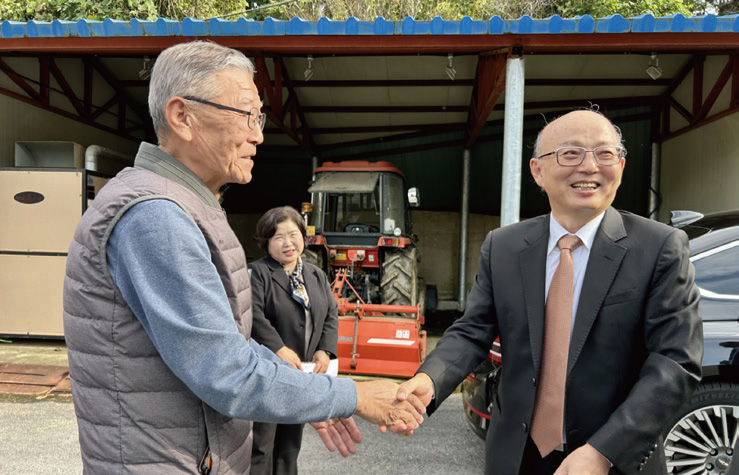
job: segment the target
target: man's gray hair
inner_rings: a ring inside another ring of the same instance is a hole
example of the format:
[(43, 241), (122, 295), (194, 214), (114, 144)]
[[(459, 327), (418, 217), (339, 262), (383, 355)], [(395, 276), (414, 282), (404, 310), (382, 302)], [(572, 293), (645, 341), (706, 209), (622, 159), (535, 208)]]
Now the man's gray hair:
[[(600, 111), (598, 105), (592, 105), (588, 108), (578, 109), (593, 112), (600, 115), (606, 119), (610, 124), (613, 128), (617, 135), (618, 139), (618, 145), (625, 150), (622, 133), (619, 127), (617, 126)], [(537, 158), (540, 154), (540, 150), (541, 138), (543, 133), (547, 126), (553, 122), (557, 119), (568, 114), (564, 114), (556, 118), (552, 121), (547, 123), (539, 132), (536, 138), (533, 148), (533, 158)]]
[(220, 86), (214, 78), (215, 73), (228, 69), (242, 69), (253, 77), (255, 71), (253, 63), (241, 52), (209, 41), (194, 41), (176, 45), (165, 49), (158, 57), (152, 69), (148, 97), (149, 110), (157, 136), (160, 142), (169, 135), (170, 129), (165, 116), (165, 109), (169, 100), (174, 97), (195, 96), (206, 100), (221, 94)]

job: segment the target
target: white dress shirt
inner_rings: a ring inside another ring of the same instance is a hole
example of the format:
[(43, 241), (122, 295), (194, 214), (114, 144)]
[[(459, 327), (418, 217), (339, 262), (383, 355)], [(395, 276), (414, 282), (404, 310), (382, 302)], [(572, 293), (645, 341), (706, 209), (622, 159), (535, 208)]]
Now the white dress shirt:
[[(588, 260), (595, 236), (604, 216), (603, 212), (583, 226), (574, 234), (581, 239), (582, 244), (571, 253), (574, 264), (574, 287), (572, 317), (572, 325), (573, 327), (577, 311)], [(565, 235), (570, 233), (560, 224), (556, 220), (550, 212), (550, 227), (546, 267), (545, 301), (548, 296), (549, 290), (554, 273), (559, 263), (560, 255), (560, 250), (557, 245), (560, 238)]]

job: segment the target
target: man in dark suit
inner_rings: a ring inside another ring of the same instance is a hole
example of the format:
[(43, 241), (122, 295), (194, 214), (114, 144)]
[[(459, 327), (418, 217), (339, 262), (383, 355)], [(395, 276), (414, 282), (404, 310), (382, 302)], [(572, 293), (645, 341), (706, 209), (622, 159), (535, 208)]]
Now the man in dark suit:
[[(687, 236), (682, 231), (611, 208), (626, 159), (619, 130), (597, 111), (572, 111), (549, 124), (540, 132), (530, 167), (534, 179), (548, 196), (552, 213), (492, 231), (482, 246), (478, 274), (468, 297), (465, 314), (445, 334), (414, 377), (399, 387), (399, 400), (414, 393), (428, 403), (429, 415), (486, 356), (494, 339), (500, 336), (503, 367), (486, 441), (486, 474), (543, 473), (551, 474), (664, 473), (664, 458), (658, 441), (666, 423), (689, 396), (701, 378), (702, 328), (698, 308), (699, 294), (690, 262)], [(561, 299), (568, 299), (564, 329), (552, 323)], [(561, 285), (560, 266), (569, 268), (569, 287)], [(560, 238), (577, 243), (559, 248)]]

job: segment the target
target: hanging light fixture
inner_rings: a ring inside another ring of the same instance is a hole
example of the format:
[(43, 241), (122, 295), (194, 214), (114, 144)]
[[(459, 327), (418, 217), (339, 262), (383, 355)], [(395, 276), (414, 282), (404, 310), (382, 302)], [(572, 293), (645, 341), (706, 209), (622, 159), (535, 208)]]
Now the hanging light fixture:
[(141, 80), (147, 80), (150, 78), (151, 74), (151, 60), (149, 56), (144, 56), (143, 61), (142, 69), (138, 72), (138, 75)]
[(312, 55), (308, 55), (307, 58), (307, 67), (305, 71), (304, 72), (305, 81), (309, 81), (312, 77), (314, 73), (314, 71), (312, 65), (313, 58)]
[(456, 75), (456, 71), (453, 66), (453, 59), (454, 57), (452, 53), (448, 53), (448, 64), (446, 68), (446, 73), (450, 80), (454, 80)]
[(651, 59), (650, 63), (645, 72), (654, 80), (659, 79), (662, 75), (662, 70), (659, 66), (659, 60), (656, 52), (650, 55)]

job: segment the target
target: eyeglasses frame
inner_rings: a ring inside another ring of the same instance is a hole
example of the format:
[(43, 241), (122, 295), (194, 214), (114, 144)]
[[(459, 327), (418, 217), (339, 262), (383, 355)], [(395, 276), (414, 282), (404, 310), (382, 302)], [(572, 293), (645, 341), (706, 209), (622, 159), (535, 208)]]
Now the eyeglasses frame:
[[(249, 111), (247, 111), (206, 100), (192, 96), (184, 96), (183, 99), (196, 102), (211, 106), (220, 110), (229, 111), (241, 114), (250, 117), (255, 114), (252, 110), (257, 110), (257, 108), (253, 108)], [(257, 118), (259, 124), (261, 124), (260, 128), (263, 132), (266, 122), (266, 113), (262, 112), (256, 112)], [(247, 121), (250, 129), (256, 129), (250, 125), (251, 121)]]
[[(558, 166), (571, 167), (578, 166), (582, 164), (588, 152), (592, 152), (597, 165), (610, 166), (618, 164), (618, 161), (611, 163), (601, 163), (595, 153), (596, 149), (612, 147), (619, 149), (619, 155), (618, 157), (619, 161), (626, 156), (626, 151), (624, 147), (620, 146), (603, 145), (590, 150), (583, 147), (575, 146), (560, 147), (553, 151), (534, 158), (539, 159), (549, 156), (555, 155)], [(566, 165), (559, 162), (559, 151), (564, 149), (580, 149), (584, 151), (581, 158), (580, 162), (573, 164), (568, 164)]]

